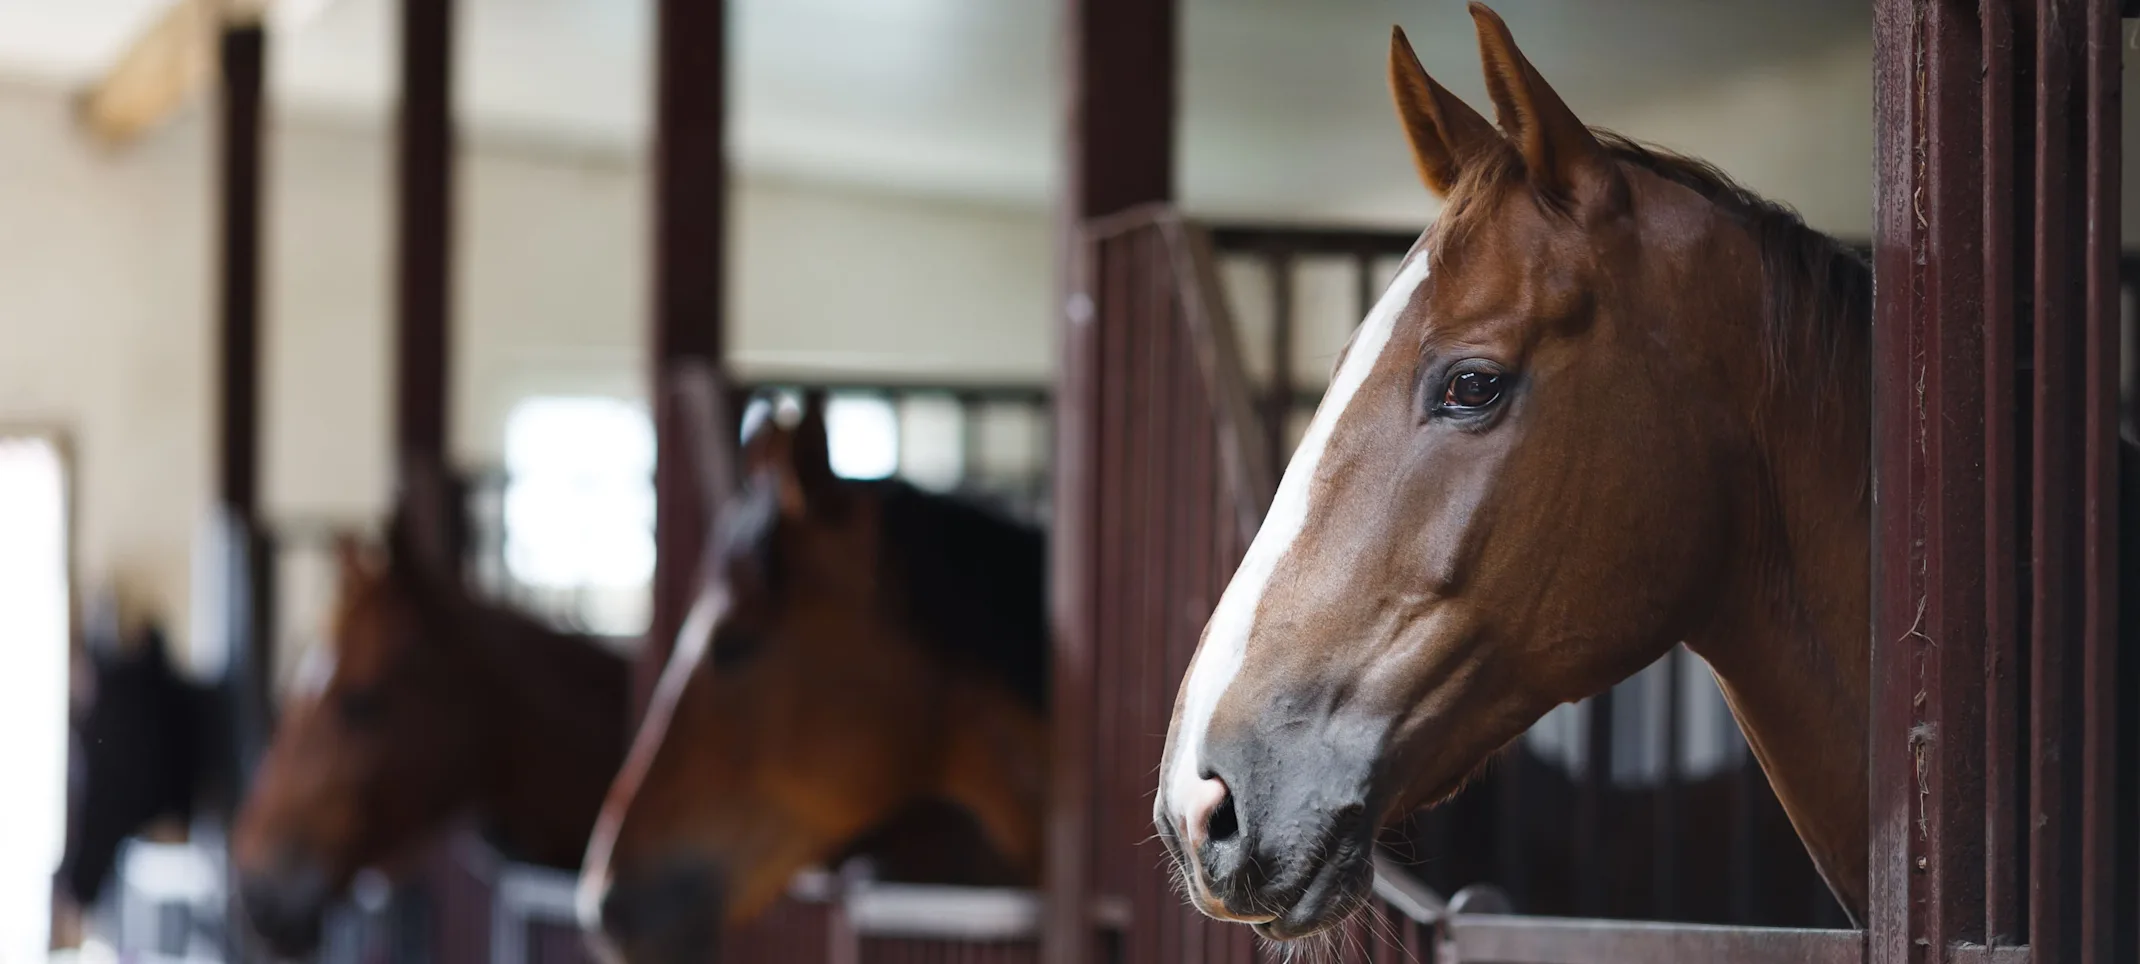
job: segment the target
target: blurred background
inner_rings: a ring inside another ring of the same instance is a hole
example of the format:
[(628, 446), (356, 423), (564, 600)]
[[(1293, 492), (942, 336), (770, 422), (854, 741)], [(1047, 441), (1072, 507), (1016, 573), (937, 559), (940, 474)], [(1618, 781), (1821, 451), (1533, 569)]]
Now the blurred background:
[[(52, 876), (64, 840), (70, 709), (95, 635), (122, 649), (160, 633), (180, 675), (211, 680), (226, 667), (216, 527), (217, 223), (214, 40), (193, 0), (0, 0), (0, 780), (0, 962), (39, 960), (54, 946), (214, 959), (210, 944), (171, 935), (167, 910), (219, 888), (214, 864), (184, 856), (185, 827), (162, 827), (123, 860), (113, 906), (53, 925)], [(832, 466), (846, 477), (903, 476), (926, 488), (980, 494), (1034, 520), (1047, 519), (1063, 239), (1062, 9), (1046, 0), (730, 0), (726, 364), (739, 385), (829, 387)], [(469, 482), (469, 573), (484, 592), (631, 652), (651, 615), (655, 433), (648, 412), (654, 17), (650, 0), (460, 0), (455, 32), (448, 463)], [(268, 32), (258, 399), (260, 524), (274, 536), (273, 691), (287, 690), (333, 599), (330, 532), (378, 529), (393, 493), (393, 209), (399, 11), (391, 0), (262, 0)], [(1846, 240), (1870, 235), (1872, 133), (1870, 12), (1862, 1), (1507, 0), (1498, 5), (1535, 61), (1585, 120), (1705, 158)], [(1403, 23), (1429, 69), (1472, 104), (1484, 105), (1471, 24), (1459, 4), (1442, 0), (1185, 0), (1181, 22), (1177, 194), (1189, 215), (1245, 231), (1301, 227), (1413, 235), (1433, 217), (1389, 109), (1383, 70), (1390, 24)], [(1352, 323), (1359, 256), (1288, 259), (1274, 284), (1271, 258), (1247, 240), (1221, 258), (1251, 380), (1287, 386), (1281, 433), (1296, 432)], [(1695, 695), (1694, 756), (1712, 768), (1744, 756), (1712, 696)], [(1549, 718), (1537, 746), (1580, 770), (1581, 718)], [(2140, 190), (2126, 191), (2125, 226), (2140, 226)], [(1634, 700), (1618, 732), (1650, 732)]]

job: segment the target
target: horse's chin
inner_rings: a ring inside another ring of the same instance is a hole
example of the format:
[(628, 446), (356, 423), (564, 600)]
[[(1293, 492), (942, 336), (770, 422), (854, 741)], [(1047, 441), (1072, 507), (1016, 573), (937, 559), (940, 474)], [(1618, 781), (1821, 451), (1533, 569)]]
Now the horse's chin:
[(319, 948), (322, 942), (324, 913), (303, 918), (281, 919), (271, 923), (256, 919), (252, 921), (253, 931), (274, 957), (283, 960), (300, 960), (310, 958)]
[(1273, 920), (1251, 925), (1258, 935), (1268, 940), (1283, 943), (1309, 938), (1339, 927), (1366, 905), (1373, 888), (1373, 860), (1363, 851), (1334, 859), (1319, 866), (1298, 898)]

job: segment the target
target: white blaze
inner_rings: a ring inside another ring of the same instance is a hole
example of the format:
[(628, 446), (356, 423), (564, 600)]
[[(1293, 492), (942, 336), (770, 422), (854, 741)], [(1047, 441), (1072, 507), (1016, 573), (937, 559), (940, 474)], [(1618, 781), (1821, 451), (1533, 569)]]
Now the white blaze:
[(1254, 618), (1273, 571), (1300, 534), (1308, 514), (1311, 487), (1332, 432), (1388, 344), (1397, 321), (1428, 273), (1428, 255), (1417, 249), (1364, 320), (1287, 467), (1265, 519), (1212, 614), (1184, 685), (1179, 727), (1164, 788), (1167, 801), (1193, 800), (1193, 790), (1201, 779), (1200, 753), (1216, 706), (1241, 667)]

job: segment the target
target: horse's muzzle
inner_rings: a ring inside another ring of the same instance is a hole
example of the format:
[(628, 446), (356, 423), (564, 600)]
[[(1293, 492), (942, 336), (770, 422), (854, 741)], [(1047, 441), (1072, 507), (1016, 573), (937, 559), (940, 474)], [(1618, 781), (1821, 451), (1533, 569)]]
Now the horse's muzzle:
[(1214, 733), (1205, 741), (1203, 781), (1177, 801), (1163, 791), (1155, 813), (1159, 835), (1184, 872), (1192, 900), (1207, 916), (1252, 924), (1267, 938), (1283, 940), (1306, 936), (1332, 926), (1357, 907), (1371, 887), (1374, 814), (1369, 798), (1375, 742), (1332, 738), (1331, 727), (1311, 737), (1297, 729), (1273, 733), (1258, 726), (1231, 738)]
[(601, 937), (628, 964), (710, 964), (717, 959), (721, 924), (725, 912), (723, 878), (717, 866), (703, 860), (678, 858), (614, 877), (599, 901)]
[(240, 871), (239, 898), (252, 929), (277, 956), (291, 958), (309, 955), (320, 944), (323, 918), (333, 892), (326, 872), (316, 862), (292, 857), (278, 861), (275, 867), (264, 872)]

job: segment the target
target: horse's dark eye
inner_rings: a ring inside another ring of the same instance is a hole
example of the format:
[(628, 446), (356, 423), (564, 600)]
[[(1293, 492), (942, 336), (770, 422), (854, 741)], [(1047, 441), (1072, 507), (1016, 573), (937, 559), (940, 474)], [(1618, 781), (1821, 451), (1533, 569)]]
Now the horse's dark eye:
[(732, 670), (749, 661), (762, 647), (762, 639), (758, 634), (732, 626), (724, 626), (717, 629), (711, 642), (713, 664), (716, 671)]
[(1447, 383), (1441, 405), (1444, 410), (1460, 413), (1468, 413), (1490, 406), (1500, 398), (1502, 390), (1502, 376), (1498, 373), (1479, 371), (1465, 371), (1452, 376)]
[(352, 726), (364, 726), (375, 722), (381, 714), (383, 701), (379, 694), (370, 690), (351, 690), (340, 694), (336, 702), (337, 708), (345, 723)]

